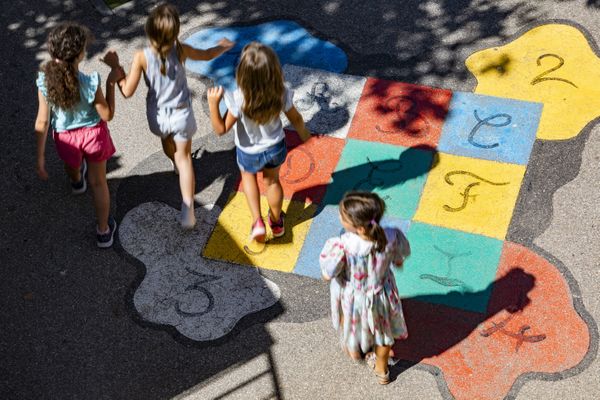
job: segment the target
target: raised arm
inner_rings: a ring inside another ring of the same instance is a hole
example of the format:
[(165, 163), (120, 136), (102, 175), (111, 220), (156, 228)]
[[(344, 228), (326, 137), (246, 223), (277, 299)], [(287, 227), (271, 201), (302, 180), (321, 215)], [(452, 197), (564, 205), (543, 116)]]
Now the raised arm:
[[(118, 80), (117, 83), (122, 94), (126, 98), (131, 97), (135, 92), (138, 86), (142, 73), (147, 68), (146, 61), (143, 51), (137, 51), (134, 56), (129, 73), (125, 75), (123, 70), (123, 74)], [(122, 70), (122, 68), (119, 63), (118, 54), (114, 51), (108, 51), (101, 60), (111, 67), (111, 70)]]
[(47, 102), (41, 91), (38, 89), (38, 111), (35, 123), (36, 145), (37, 150), (36, 153), (36, 170), (40, 178), (44, 180), (48, 180), (48, 175), (45, 166), (45, 149), (47, 137), (47, 133), (49, 126), (49, 107)]
[(224, 38), (219, 41), (218, 45), (208, 49), (197, 49), (193, 47), (186, 44), (182, 44), (184, 58), (183, 62), (186, 59), (205, 61), (210, 60), (219, 56), (230, 49), (235, 45), (235, 42), (232, 42), (225, 38)]
[(219, 104), (224, 94), (224, 90), (221, 86), (208, 89), (207, 94), (211, 119), (211, 123), (215, 132), (219, 136), (221, 136), (229, 131), (237, 119), (231, 112), (226, 112), (225, 119), (220, 115)]

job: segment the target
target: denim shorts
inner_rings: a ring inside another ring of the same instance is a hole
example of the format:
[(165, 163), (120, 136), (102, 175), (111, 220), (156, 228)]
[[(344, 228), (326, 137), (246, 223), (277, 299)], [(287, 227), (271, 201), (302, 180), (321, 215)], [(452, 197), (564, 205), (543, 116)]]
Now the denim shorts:
[(241, 171), (252, 173), (256, 173), (265, 169), (275, 168), (281, 165), (285, 161), (287, 154), (287, 148), (284, 139), (276, 144), (268, 148), (263, 152), (255, 154), (248, 154), (236, 147), (237, 163)]

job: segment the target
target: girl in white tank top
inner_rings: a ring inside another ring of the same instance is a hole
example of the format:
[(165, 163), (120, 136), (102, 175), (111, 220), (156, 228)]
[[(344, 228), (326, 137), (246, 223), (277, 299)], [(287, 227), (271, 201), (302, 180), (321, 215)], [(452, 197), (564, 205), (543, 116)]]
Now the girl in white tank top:
[[(181, 216), (180, 223), (185, 228), (194, 228), (196, 220), (194, 210), (195, 179), (191, 155), (191, 139), (196, 130), (196, 124), (191, 105), (191, 98), (186, 78), (184, 64), (186, 59), (197, 60), (211, 60), (233, 47), (234, 43), (224, 38), (220, 40), (217, 46), (204, 50), (180, 43), (178, 39), (180, 24), (178, 12), (174, 6), (169, 4), (161, 4), (152, 10), (145, 24), (145, 31), (150, 43), (149, 47), (135, 53), (129, 74), (117, 83), (124, 97), (129, 97), (134, 94), (142, 74), (148, 87), (147, 104), (147, 115), (150, 131), (161, 138), (164, 152), (174, 165), (175, 172), (179, 174), (179, 180), (182, 199)], [(114, 52), (107, 62), (118, 65), (118, 56)]]

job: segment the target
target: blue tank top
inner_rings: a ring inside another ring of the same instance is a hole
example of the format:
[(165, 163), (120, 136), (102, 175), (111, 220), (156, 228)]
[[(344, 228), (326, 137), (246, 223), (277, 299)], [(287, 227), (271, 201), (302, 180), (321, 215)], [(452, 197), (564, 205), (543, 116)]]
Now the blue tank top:
[[(68, 110), (62, 109), (48, 102), (51, 109), (51, 125), (53, 129), (58, 132), (70, 130), (86, 126), (93, 126), (99, 123), (101, 118), (97, 112), (93, 103), (100, 80), (99, 72), (94, 72), (89, 75), (79, 72), (78, 75), (80, 98), (80, 102), (71, 109)], [(47, 89), (45, 83), (45, 74), (39, 71), (36, 83), (38, 88), (46, 99), (47, 97)]]
[(190, 105), (190, 96), (184, 67), (177, 57), (176, 47), (174, 44), (165, 61), (166, 70), (166, 74), (162, 75), (160, 71), (161, 65), (161, 61), (159, 55), (153, 51), (149, 46), (144, 49), (147, 66), (146, 72), (143, 76), (148, 87), (147, 102), (148, 109), (170, 108), (173, 109), (186, 107)]

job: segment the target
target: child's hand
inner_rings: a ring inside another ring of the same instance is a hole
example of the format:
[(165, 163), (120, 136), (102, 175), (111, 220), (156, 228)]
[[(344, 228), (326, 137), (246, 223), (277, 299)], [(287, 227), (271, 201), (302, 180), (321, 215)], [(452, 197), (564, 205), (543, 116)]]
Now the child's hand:
[(48, 180), (48, 174), (45, 168), (45, 161), (44, 159), (40, 159), (37, 161), (37, 165), (36, 170), (38, 175), (40, 179), (45, 181)]
[(207, 98), (210, 106), (211, 105), (218, 105), (224, 93), (224, 90), (222, 86), (217, 86), (219, 87), (212, 87), (207, 90)]
[(224, 51), (228, 51), (229, 50), (233, 47), (235, 46), (235, 42), (233, 42), (226, 38), (222, 38), (218, 43), (218, 45), (224, 49)]
[(118, 54), (113, 50), (109, 50), (100, 60), (109, 66), (112, 70), (120, 68), (119, 59)]
[(118, 82), (126, 77), (126, 76), (125, 72), (123, 68), (119, 66), (118, 68), (112, 68), (107, 78), (109, 82)]

